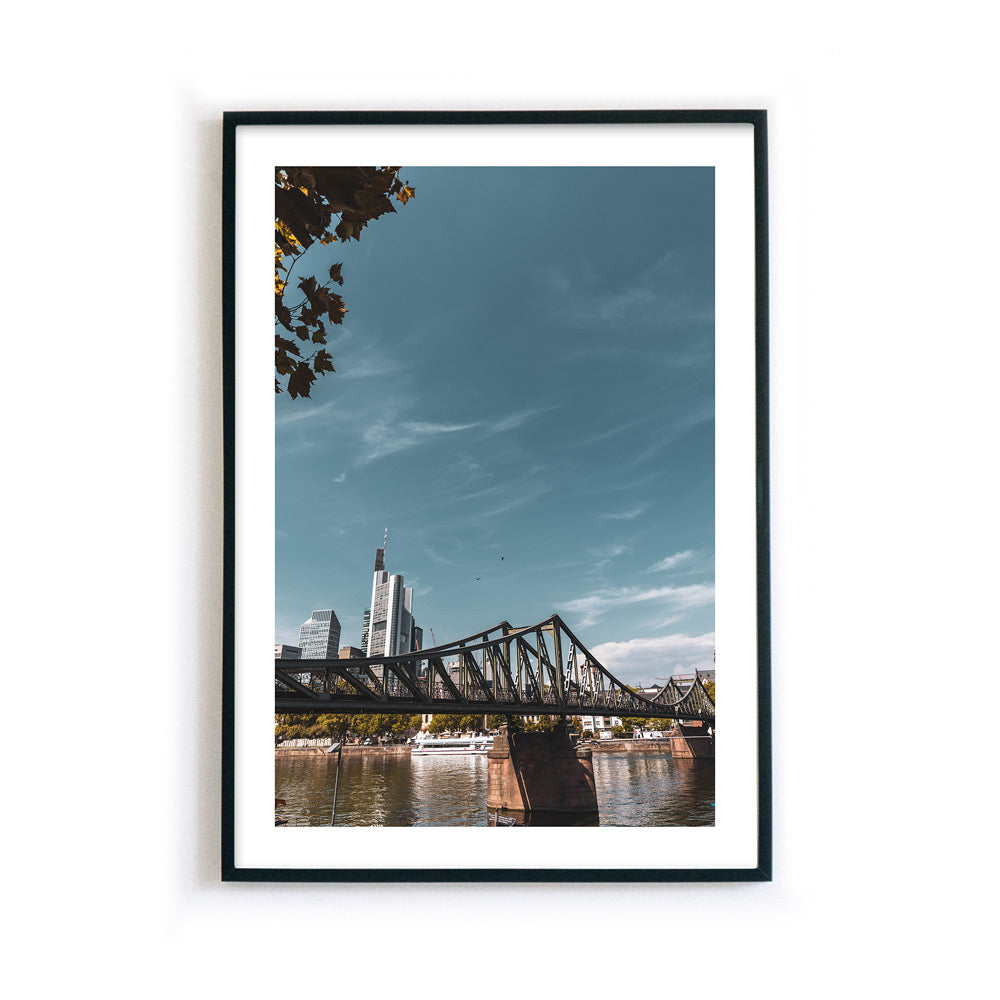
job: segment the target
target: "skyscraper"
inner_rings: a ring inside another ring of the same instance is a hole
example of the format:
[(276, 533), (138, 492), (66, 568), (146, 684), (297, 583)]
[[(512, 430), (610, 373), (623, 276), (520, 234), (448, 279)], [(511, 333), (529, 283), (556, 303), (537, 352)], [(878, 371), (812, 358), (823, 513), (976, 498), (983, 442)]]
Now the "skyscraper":
[(386, 541), (376, 552), (367, 635), (362, 638), (366, 657), (406, 653), (412, 649), (415, 637), (412, 610), (412, 588), (404, 587), (402, 575), (389, 575), (385, 568), (385, 555)]
[(299, 642), (301, 649), (301, 659), (337, 659), (341, 635), (341, 625), (333, 610), (314, 610), (310, 618), (300, 627)]

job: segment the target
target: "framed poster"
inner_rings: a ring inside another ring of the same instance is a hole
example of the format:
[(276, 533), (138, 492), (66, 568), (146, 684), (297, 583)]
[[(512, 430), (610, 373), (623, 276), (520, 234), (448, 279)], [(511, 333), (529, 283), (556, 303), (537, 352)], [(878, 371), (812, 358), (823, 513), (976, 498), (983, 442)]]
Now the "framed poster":
[(771, 879), (769, 700), (766, 117), (764, 111), (636, 111), (632, 112), (232, 113), (224, 115), (225, 530), (222, 879), (250, 881), (749, 881)]

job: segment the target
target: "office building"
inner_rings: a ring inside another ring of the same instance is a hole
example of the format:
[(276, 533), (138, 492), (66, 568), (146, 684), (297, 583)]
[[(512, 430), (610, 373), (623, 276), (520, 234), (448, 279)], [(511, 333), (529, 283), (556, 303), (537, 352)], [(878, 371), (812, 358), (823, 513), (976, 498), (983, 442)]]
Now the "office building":
[(301, 659), (337, 659), (341, 634), (341, 625), (333, 610), (314, 610), (310, 618), (300, 627), (299, 644), (301, 651)]
[(300, 647), (283, 644), (275, 644), (275, 659), (301, 659), (302, 651)]
[(416, 642), (422, 642), (422, 630), (415, 627), (412, 612), (412, 589), (404, 586), (403, 576), (397, 574), (391, 575), (385, 570), (385, 541), (383, 547), (376, 550), (370, 605), (365, 614), (365, 626), (363, 630), (363, 644), (366, 657), (397, 654), (410, 652)]

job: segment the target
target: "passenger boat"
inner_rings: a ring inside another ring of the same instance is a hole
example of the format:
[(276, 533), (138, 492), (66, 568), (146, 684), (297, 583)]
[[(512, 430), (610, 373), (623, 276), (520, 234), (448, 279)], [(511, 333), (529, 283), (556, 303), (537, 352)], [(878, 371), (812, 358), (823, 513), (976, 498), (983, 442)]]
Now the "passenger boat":
[(411, 755), (429, 755), (486, 754), (493, 744), (493, 736), (480, 735), (471, 737), (439, 738), (421, 733), (415, 740), (411, 748)]

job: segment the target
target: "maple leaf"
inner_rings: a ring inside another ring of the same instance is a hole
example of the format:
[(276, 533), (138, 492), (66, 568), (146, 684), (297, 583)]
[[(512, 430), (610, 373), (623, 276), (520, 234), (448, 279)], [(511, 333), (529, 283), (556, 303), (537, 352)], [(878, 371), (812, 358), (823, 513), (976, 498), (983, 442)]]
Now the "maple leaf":
[(306, 361), (298, 364), (288, 377), (288, 391), (291, 398), (309, 397), (311, 387), (316, 377)]
[(313, 361), (313, 370), (318, 373), (325, 372), (336, 372), (332, 362), (332, 357), (324, 350), (320, 350), (317, 354)]
[(415, 192), (414, 188), (408, 185), (408, 183), (402, 187), (395, 197), (404, 205), (411, 199), (415, 197)]

